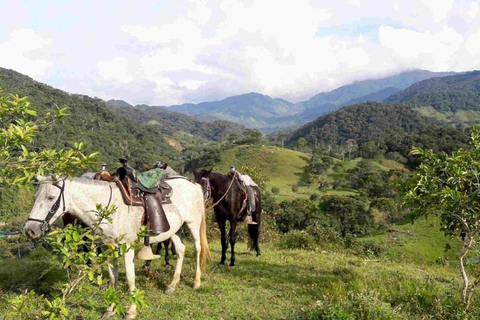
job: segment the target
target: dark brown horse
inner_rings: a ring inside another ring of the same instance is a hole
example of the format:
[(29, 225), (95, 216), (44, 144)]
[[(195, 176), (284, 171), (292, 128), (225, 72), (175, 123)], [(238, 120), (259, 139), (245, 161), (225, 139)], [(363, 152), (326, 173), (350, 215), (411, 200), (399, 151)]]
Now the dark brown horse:
[[(247, 195), (246, 189), (238, 179), (237, 174), (224, 175), (210, 170), (203, 170), (199, 172), (194, 172), (195, 181), (201, 185), (207, 193), (211, 194), (214, 204), (215, 221), (218, 223), (221, 233), (222, 254), (220, 264), (224, 264), (226, 259), (226, 253), (229, 241), (231, 249), (231, 255), (230, 266), (235, 266), (235, 254), (234, 250), (236, 238), (236, 227), (238, 222), (244, 221), (247, 216), (247, 206), (243, 205)], [(256, 224), (248, 224), (248, 232), (250, 239), (250, 250), (255, 250), (258, 256), (260, 255), (259, 238), (261, 223), (261, 197), (259, 187), (252, 187), (255, 200), (255, 208), (251, 213), (252, 220)], [(230, 223), (229, 239), (227, 239), (226, 226), (226, 220)]]

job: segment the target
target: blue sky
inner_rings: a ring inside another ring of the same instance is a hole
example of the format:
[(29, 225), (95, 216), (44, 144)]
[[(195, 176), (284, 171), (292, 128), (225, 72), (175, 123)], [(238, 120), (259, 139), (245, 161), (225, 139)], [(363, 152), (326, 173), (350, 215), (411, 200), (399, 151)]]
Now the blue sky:
[(460, 0), (249, 0), (208, 1), (204, 0), (147, 1), (22, 1), (0, 1), (0, 10), (3, 14), (0, 32), (0, 67), (13, 69), (42, 82), (69, 92), (85, 94), (105, 99), (121, 99), (133, 104), (167, 105), (219, 100), (232, 95), (255, 92), (295, 102), (358, 80), (387, 76), (407, 70), (420, 69), (435, 71), (466, 71), (480, 68), (480, 5), (478, 1)]

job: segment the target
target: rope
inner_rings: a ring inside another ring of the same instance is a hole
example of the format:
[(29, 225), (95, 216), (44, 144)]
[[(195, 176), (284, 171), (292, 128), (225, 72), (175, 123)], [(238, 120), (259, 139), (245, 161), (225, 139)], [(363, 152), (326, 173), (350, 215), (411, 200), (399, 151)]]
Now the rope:
[(223, 201), (223, 197), (224, 198), (231, 188), (231, 186), (232, 186), (237, 174), (237, 171), (234, 172), (234, 177), (233, 177), (231, 182), (227, 190), (220, 199), (209, 207), (206, 209), (208, 210), (212, 209), (219, 204), (222, 199)]

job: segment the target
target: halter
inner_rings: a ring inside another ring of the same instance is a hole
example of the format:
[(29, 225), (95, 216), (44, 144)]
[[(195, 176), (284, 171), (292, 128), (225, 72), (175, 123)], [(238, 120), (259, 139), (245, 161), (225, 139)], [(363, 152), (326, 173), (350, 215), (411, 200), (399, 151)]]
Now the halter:
[(44, 220), (37, 219), (33, 218), (28, 218), (27, 222), (28, 221), (34, 221), (42, 223), (41, 228), (42, 232), (48, 232), (50, 229), (50, 221), (53, 217), (59, 208), (60, 206), (60, 202), (63, 201), (63, 210), (62, 215), (65, 213), (66, 209), (65, 201), (64, 196), (65, 185), (65, 181), (66, 180), (62, 179), (62, 185), (61, 187), (55, 184), (53, 185), (56, 187), (60, 189), (60, 193), (57, 199), (53, 205), (52, 206)]
[(206, 182), (206, 186), (204, 192), (204, 200), (206, 204), (210, 199), (211, 197), (211, 187), (209, 178), (203, 177), (201, 179)]

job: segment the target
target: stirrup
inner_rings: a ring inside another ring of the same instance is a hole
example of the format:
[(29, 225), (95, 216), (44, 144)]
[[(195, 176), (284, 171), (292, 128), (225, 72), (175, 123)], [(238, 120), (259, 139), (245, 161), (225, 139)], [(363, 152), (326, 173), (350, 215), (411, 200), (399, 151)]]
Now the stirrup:
[(160, 255), (154, 255), (152, 250), (150, 246), (145, 246), (137, 253), (136, 258), (140, 260), (150, 260), (159, 259), (160, 257)]
[(244, 221), (246, 224), (250, 224), (254, 225), (258, 224), (257, 222), (253, 222), (252, 217), (249, 215), (247, 215)]

